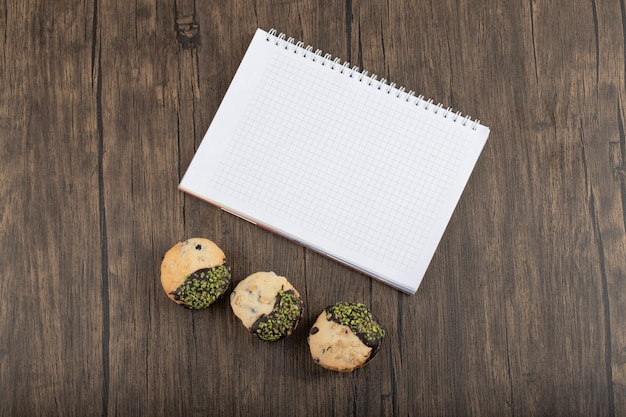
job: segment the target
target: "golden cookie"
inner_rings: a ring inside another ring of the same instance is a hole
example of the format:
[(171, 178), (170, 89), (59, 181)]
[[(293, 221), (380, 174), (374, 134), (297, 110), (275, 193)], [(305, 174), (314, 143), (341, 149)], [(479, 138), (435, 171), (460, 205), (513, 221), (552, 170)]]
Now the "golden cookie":
[(201, 309), (207, 307), (224, 294), (228, 290), (231, 280), (231, 274), (223, 252), (214, 242), (203, 238), (192, 238), (183, 242), (179, 242), (165, 253), (161, 266), (161, 284), (168, 297), (177, 303), (192, 309)]
[(264, 341), (275, 341), (290, 335), (297, 326), (302, 316), (304, 308), (302, 299), (294, 287), (289, 283), (285, 277), (279, 276), (272, 272), (257, 272), (247, 277), (238, 284), (230, 295), (230, 303), (234, 313), (248, 330)]
[(319, 316), (309, 332), (308, 342), (312, 358), (317, 363), (325, 368), (339, 372), (349, 372), (368, 363), (378, 351), (385, 333), (377, 320), (364, 304), (342, 302), (325, 308)]

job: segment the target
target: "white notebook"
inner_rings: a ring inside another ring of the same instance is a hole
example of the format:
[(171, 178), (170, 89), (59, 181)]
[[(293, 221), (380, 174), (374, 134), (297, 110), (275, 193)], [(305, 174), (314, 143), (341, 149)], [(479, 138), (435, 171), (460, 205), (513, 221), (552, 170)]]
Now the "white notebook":
[(489, 129), (478, 122), (359, 69), (274, 31), (266, 32), (260, 29), (255, 34), (222, 102), (180, 184), (180, 189), (260, 226), (284, 236), (410, 294), (416, 292), (489, 134)]

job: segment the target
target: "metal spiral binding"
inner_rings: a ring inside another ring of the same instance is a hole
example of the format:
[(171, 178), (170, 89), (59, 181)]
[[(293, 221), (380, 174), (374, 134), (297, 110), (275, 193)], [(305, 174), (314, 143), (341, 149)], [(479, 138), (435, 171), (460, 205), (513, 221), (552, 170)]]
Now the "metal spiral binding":
[(269, 42), (300, 55), (305, 58), (309, 58), (312, 62), (319, 63), (323, 66), (328, 66), (332, 71), (336, 68), (341, 74), (345, 74), (361, 82), (366, 82), (368, 86), (373, 86), (378, 90), (383, 91), (390, 95), (393, 92), (396, 97), (423, 109), (423, 110), (430, 111), (434, 114), (439, 114), (444, 118), (448, 119), (455, 123), (459, 122), (463, 126), (468, 126), (473, 130), (477, 130), (480, 123), (479, 119), (472, 120), (470, 116), (462, 116), (461, 112), (455, 112), (452, 108), (448, 107), (444, 110), (441, 103), (435, 104), (432, 99), (425, 100), (423, 95), (416, 96), (413, 90), (406, 91), (405, 86), (396, 87), (396, 83), (392, 82), (388, 83), (387, 79), (383, 78), (379, 80), (376, 74), (369, 74), (368, 71), (359, 69), (357, 66), (350, 67), (348, 60), (341, 63), (341, 58), (337, 57), (333, 58), (331, 54), (327, 53), (322, 56), (323, 52), (319, 49), (315, 50), (310, 44), (305, 47), (302, 41), (296, 42), (293, 37), (286, 38), (285, 33), (278, 33), (276, 29), (272, 29), (267, 33), (266, 40)]

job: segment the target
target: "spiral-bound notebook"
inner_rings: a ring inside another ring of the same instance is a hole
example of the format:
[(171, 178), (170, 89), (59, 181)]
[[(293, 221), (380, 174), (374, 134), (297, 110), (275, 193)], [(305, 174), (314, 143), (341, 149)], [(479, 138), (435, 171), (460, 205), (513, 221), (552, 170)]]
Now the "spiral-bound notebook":
[(254, 36), (221, 104), (180, 184), (180, 188), (229, 212), (295, 241), (408, 293), (416, 292), (489, 134), (489, 129), (478, 122), (359, 69), (274, 31), (266, 32), (259, 29)]

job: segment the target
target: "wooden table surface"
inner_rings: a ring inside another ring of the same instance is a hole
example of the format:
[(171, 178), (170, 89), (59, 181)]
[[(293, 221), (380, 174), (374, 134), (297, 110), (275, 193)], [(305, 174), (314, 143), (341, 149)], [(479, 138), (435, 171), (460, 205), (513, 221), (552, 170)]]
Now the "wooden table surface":
[[(567, 1), (427, 0), (229, 1), (0, 0), (0, 293), (0, 415), (49, 416), (292, 416), (626, 416), (626, 3), (622, 0)], [(276, 29), (481, 120), (492, 132), (418, 292), (411, 297), (176, 190), (178, 183), (201, 140), (257, 27)], [(243, 329), (224, 298), (203, 312), (187, 310), (168, 300), (158, 281), (163, 253), (176, 242), (195, 235), (211, 238), (227, 253), (236, 282), (255, 271), (272, 270), (288, 277), (305, 297), (307, 312), (293, 336), (276, 343), (261, 342)], [(324, 370), (311, 360), (306, 341), (308, 330), (323, 307), (340, 300), (366, 302), (388, 330), (381, 352), (365, 367), (344, 375)]]

